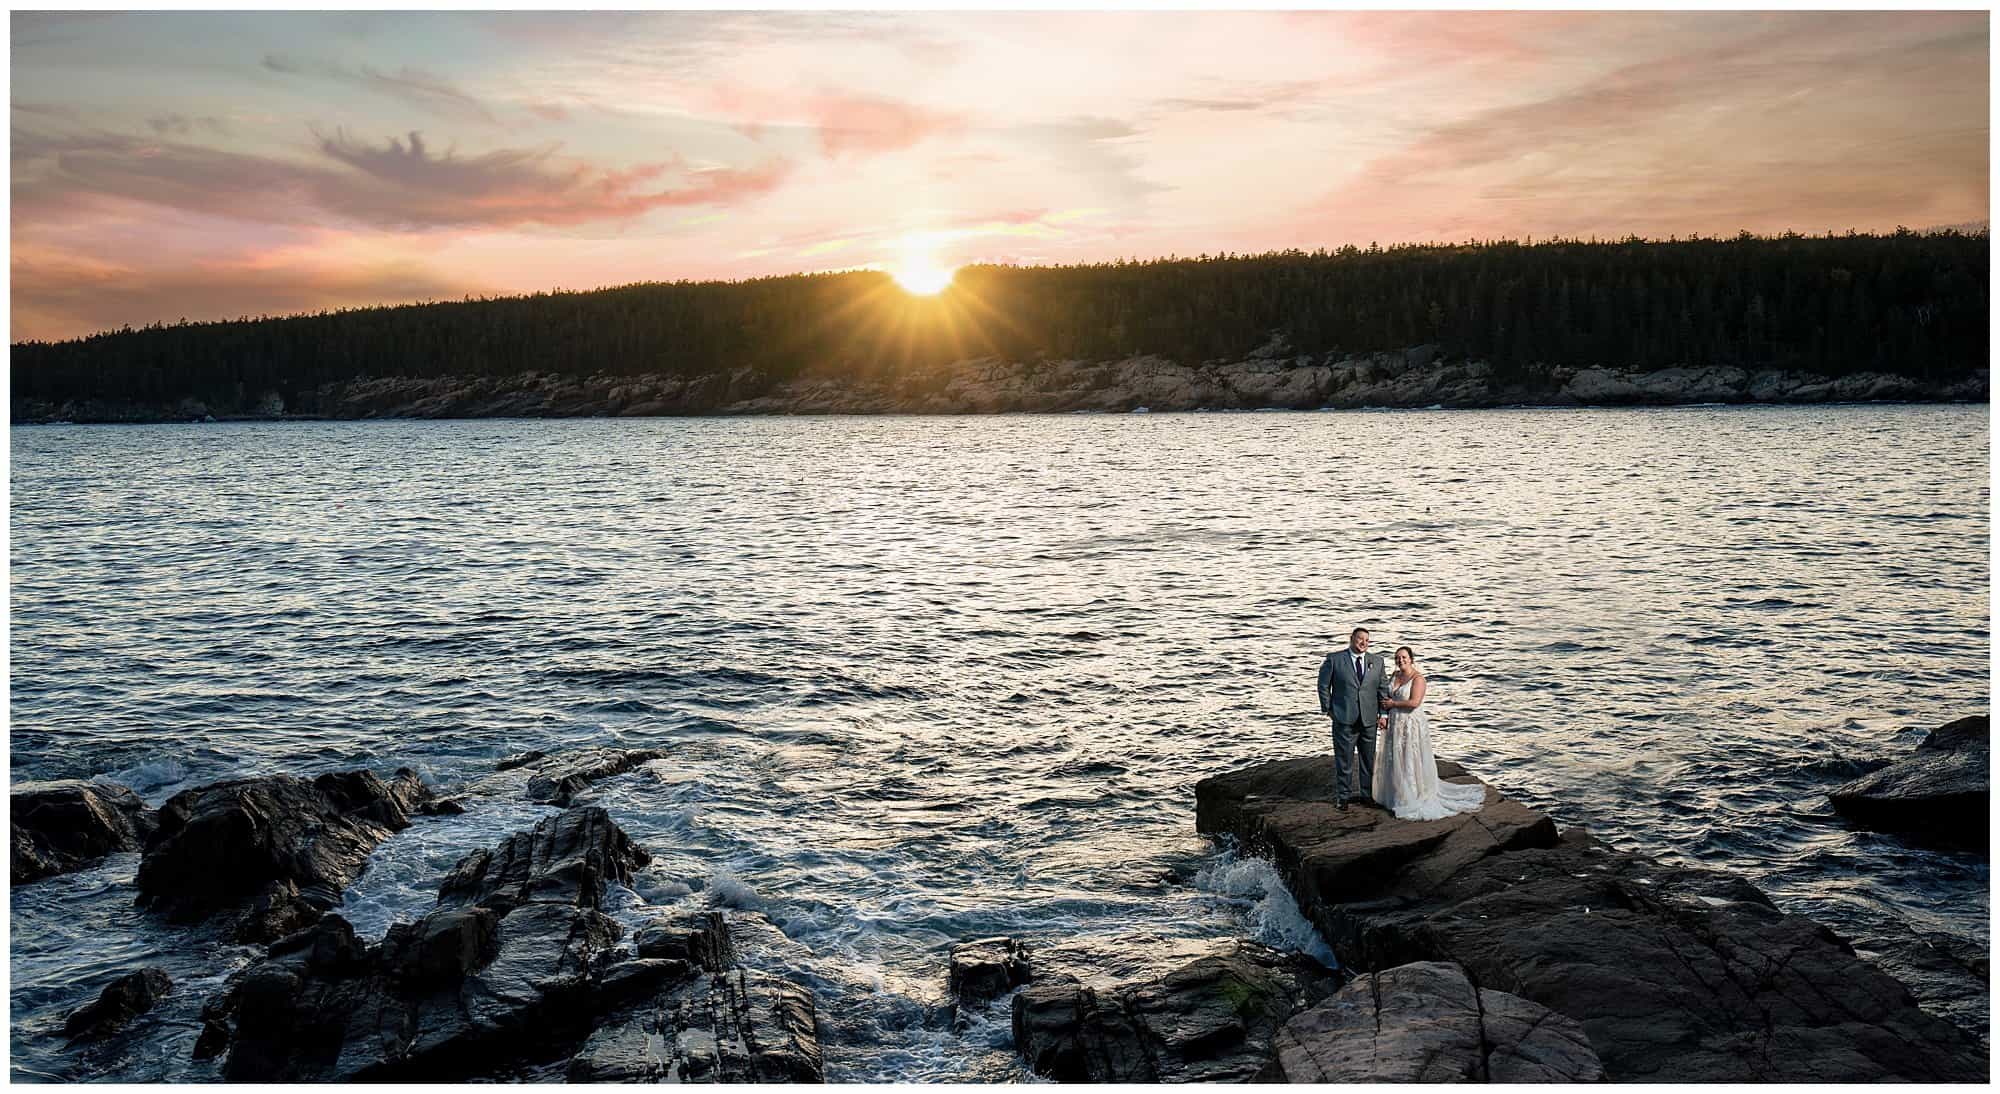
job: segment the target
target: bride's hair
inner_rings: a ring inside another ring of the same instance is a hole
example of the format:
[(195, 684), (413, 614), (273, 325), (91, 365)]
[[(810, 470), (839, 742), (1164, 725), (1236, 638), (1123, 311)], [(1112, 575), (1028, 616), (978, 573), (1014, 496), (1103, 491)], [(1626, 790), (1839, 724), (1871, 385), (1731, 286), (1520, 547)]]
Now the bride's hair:
[(1407, 646), (1402, 646), (1397, 648), (1396, 653), (1400, 654), (1405, 653), (1409, 654), (1412, 664), (1415, 660), (1414, 650)]

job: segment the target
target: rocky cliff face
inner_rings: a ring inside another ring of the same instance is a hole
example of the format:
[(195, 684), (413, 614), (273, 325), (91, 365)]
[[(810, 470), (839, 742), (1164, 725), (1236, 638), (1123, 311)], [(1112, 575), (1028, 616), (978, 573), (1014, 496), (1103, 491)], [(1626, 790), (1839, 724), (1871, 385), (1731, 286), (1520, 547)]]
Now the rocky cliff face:
[(1504, 381), (1487, 362), (1442, 359), (1431, 345), (1400, 352), (1350, 356), (1255, 356), (1246, 360), (1185, 365), (1150, 356), (1114, 361), (1011, 362), (988, 358), (963, 361), (924, 373), (883, 379), (808, 376), (778, 383), (750, 369), (689, 378), (659, 374), (578, 376), (531, 372), (505, 377), (379, 377), (327, 384), (291, 406), (269, 392), (240, 407), (212, 406), (193, 399), (157, 404), (92, 401), (58, 404), (17, 401), (12, 408), (13, 421), (181, 421), (206, 419), (575, 417), (734, 414), (980, 414), (1014, 412), (1099, 412), (1525, 405), (1592, 406), (1879, 401), (1987, 401), (1989, 373), (1983, 369), (1953, 381), (1928, 382), (1881, 372), (1835, 378), (1794, 371), (1716, 366), (1633, 372), (1607, 367), (1545, 369), (1522, 381)]

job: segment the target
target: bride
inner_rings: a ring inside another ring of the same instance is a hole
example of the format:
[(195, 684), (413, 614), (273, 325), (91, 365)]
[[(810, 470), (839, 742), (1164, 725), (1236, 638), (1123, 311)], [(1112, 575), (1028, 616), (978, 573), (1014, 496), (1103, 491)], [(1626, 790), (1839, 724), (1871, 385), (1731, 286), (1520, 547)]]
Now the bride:
[(1482, 784), (1451, 784), (1439, 779), (1431, 743), (1428, 714), (1422, 709), (1428, 679), (1416, 668), (1413, 651), (1405, 645), (1395, 652), (1396, 671), (1389, 699), (1382, 704), (1390, 719), (1373, 774), (1371, 795), (1380, 806), (1404, 820), (1436, 820), (1458, 813), (1478, 810), (1484, 803), (1486, 789)]

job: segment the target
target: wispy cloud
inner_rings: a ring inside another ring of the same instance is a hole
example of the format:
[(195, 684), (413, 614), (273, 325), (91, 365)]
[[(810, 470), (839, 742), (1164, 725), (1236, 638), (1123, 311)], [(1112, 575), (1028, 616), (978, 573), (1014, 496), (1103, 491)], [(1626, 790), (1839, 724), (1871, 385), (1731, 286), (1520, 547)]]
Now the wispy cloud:
[(559, 157), (557, 148), (499, 149), (472, 155), (433, 151), (419, 131), (375, 144), (339, 131), (314, 135), (321, 163), (229, 152), (185, 142), (149, 140), (103, 133), (50, 136), (17, 133), (14, 146), (16, 208), (33, 217), (85, 205), (99, 197), (289, 223), (314, 223), (327, 216), (397, 230), (466, 226), (565, 225), (631, 218), (658, 208), (734, 203), (770, 192), (785, 178), (790, 165), (778, 159), (746, 168), (690, 168), (675, 158), (617, 171)]
[(308, 59), (279, 54), (267, 54), (262, 63), (266, 70), (279, 74), (302, 76), (354, 86), (380, 94), (450, 120), (499, 124), (499, 119), (489, 106), (441, 77), (409, 67), (386, 73), (366, 64), (352, 69), (331, 61)]

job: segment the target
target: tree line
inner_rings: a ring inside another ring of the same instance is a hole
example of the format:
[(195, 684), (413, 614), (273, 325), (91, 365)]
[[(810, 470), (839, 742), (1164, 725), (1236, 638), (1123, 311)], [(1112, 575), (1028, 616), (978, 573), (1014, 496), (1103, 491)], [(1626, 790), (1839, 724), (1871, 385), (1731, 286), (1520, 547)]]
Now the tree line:
[(940, 296), (911, 297), (877, 271), (782, 276), (735, 282), (651, 282), (604, 289), (122, 329), (60, 342), (17, 342), (11, 349), (15, 399), (159, 402), (194, 396), (219, 407), (244, 406), (275, 392), (294, 410), (310, 410), (314, 388), (369, 376), (497, 376), (528, 373), (689, 376), (747, 371), (773, 384), (801, 376), (909, 377), (953, 360), (988, 357), (1017, 362), (1154, 355), (1190, 364), (1276, 351), (1288, 354), (1360, 353), (1434, 343), (1444, 354), (1489, 360), (1503, 376), (1523, 377), (1549, 365), (1605, 365), (1646, 370), (1683, 365), (1777, 367), (1840, 375), (1866, 370), (1945, 380), (1987, 366), (1989, 234), (1898, 230), (1893, 234), (1626, 240), (1485, 241), (1159, 259), (1047, 267), (967, 266)]

